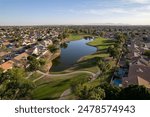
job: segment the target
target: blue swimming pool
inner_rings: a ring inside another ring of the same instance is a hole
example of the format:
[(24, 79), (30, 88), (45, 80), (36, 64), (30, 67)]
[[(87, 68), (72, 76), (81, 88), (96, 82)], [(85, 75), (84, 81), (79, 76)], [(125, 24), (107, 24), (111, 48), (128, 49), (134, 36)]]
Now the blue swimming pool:
[(118, 85), (122, 84), (122, 80), (120, 79), (115, 79), (114, 78), (113, 83), (115, 86), (120, 86)]

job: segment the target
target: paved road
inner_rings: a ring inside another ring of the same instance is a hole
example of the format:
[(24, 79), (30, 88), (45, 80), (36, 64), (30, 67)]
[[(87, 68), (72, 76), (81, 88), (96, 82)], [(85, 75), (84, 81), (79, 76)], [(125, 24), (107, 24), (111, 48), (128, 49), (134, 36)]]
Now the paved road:
[(25, 78), (28, 79), (29, 79), (32, 74), (33, 76), (33, 72), (32, 72)]
[(39, 80), (45, 76), (46, 75), (43, 75), (38, 78), (32, 81), (35, 82)]
[(17, 50), (13, 51), (10, 53), (1, 57), (2, 60), (6, 60), (3, 62), (4, 61), (0, 61), (0, 65), (1, 64), (8, 61), (12, 59), (20, 54), (24, 53), (27, 49), (28, 47), (31, 48), (35, 48), (33, 47), (37, 44), (35, 42), (34, 44), (30, 44), (32, 45), (22, 47)]
[(44, 75), (48, 76), (57, 77), (62, 76), (66, 76), (80, 73), (86, 73), (92, 75), (92, 79), (95, 75), (93, 72), (85, 71), (76, 71), (68, 73), (62, 74), (51, 74), (42, 72), (38, 70), (37, 72)]
[(71, 93), (71, 89), (70, 88), (66, 90), (61, 94), (61, 95), (59, 99), (60, 100), (65, 100), (65, 97), (69, 95)]

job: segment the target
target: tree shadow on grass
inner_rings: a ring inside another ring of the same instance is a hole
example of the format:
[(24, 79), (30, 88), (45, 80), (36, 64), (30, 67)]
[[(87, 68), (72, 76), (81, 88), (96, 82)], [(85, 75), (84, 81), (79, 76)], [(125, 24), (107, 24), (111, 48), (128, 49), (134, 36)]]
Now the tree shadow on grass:
[(48, 97), (41, 99), (42, 100), (55, 100), (59, 98), (60, 97)]
[(108, 54), (109, 54), (108, 51), (108, 49), (100, 49), (100, 51), (99, 49), (96, 53), (90, 54), (94, 56), (95, 55)]
[(114, 40), (108, 40), (110, 39), (106, 40), (103, 40), (103, 43), (111, 44), (115, 42)]
[(78, 70), (86, 68), (90, 68), (96, 66), (96, 58), (98, 57), (93, 57), (95, 58), (92, 58), (88, 60), (81, 61), (74, 65), (73, 71), (74, 70)]
[(58, 87), (59, 85), (59, 87), (64, 85), (65, 84), (71, 80), (69, 79), (65, 79), (67, 80), (62, 81), (56, 85), (52, 87)]
[(115, 41), (113, 40), (104, 40), (103, 39), (102, 44), (99, 44), (95, 45), (96, 47), (99, 46), (109, 46), (114, 45)]

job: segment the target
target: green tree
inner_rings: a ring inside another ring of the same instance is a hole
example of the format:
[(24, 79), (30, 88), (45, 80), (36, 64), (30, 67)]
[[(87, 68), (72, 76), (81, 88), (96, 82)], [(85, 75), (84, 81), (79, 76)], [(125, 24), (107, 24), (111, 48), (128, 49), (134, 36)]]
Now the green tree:
[(2, 71), (4, 71), (1, 67), (0, 69), (0, 83), (4, 81), (2, 80), (6, 79), (3, 77), (4, 72)]
[(118, 43), (123, 44), (124, 44), (127, 38), (127, 36), (125, 34), (121, 33), (117, 33), (116, 36), (116, 40), (117, 38)]
[(148, 57), (149, 59), (150, 57), (150, 50), (146, 50), (144, 53), (144, 55)]
[(90, 88), (86, 85), (79, 84), (76, 88), (75, 94), (80, 98), (78, 99), (87, 100), (89, 97), (89, 92)]
[(118, 99), (119, 94), (121, 90), (119, 87), (117, 87), (113, 86), (106, 82), (101, 84), (100, 85), (99, 87), (103, 89), (105, 92), (105, 96), (104, 100), (114, 100)]
[(105, 92), (102, 88), (98, 87), (99, 88), (95, 88), (89, 92), (89, 94), (88, 99), (93, 100), (101, 100), (105, 98)]
[(40, 68), (40, 64), (38, 60), (34, 57), (33, 56), (29, 56), (28, 58), (29, 66), (30, 64), (29, 69), (29, 70), (34, 71), (39, 69)]
[(98, 66), (99, 68), (102, 73), (100, 73), (104, 75), (111, 67), (109, 63), (105, 62), (103, 61), (105, 60), (100, 59), (98, 62)]
[(51, 53), (55, 53), (58, 49), (55, 45), (50, 45), (49, 44), (48, 49)]
[(26, 79), (26, 74), (24, 70), (25, 69), (15, 68), (13, 69), (8, 71), (2, 74), (4, 75), (0, 77), (6, 78), (2, 80), (0, 86), (0, 99), (9, 99), (7, 100), (12, 99), (10, 100), (15, 99), (29, 99), (30, 97), (31, 91), (34, 86), (30, 81)]
[(68, 38), (69, 37), (69, 33), (65, 32), (62, 33), (58, 35), (58, 39), (62, 40)]
[(100, 34), (101, 37), (104, 37), (106, 33), (107, 32), (101, 31)]
[(87, 86), (89, 85), (87, 85), (81, 84), (77, 85), (77, 87), (75, 91), (74, 91), (77, 97), (78, 95), (79, 99), (86, 100), (101, 100), (105, 98), (105, 93), (103, 89), (99, 87), (94, 87), (94, 88)]
[(63, 47), (64, 49), (68, 47), (68, 44), (67, 43), (63, 43), (60, 45), (62, 49)]
[(110, 56), (114, 58), (119, 59), (120, 55), (121, 57), (121, 52), (120, 48), (116, 46), (114, 47), (115, 46), (110, 46), (107, 51), (109, 52)]
[(37, 70), (41, 68), (41, 66), (45, 65), (46, 61), (44, 59), (40, 58), (41, 59), (36, 59), (36, 57), (32, 56), (30, 56), (26, 59), (28, 59), (28, 62), (30, 66), (29, 65), (29, 70), (33, 71)]
[(54, 45), (53, 46), (59, 45), (60, 44), (60, 40), (58, 39), (54, 39), (53, 42)]
[(122, 89), (122, 91), (120, 93), (118, 97), (118, 99), (123, 100), (150, 100), (150, 92), (146, 87), (142, 86), (134, 85), (130, 85), (129, 87)]
[(41, 58), (37, 61), (39, 61), (40, 66), (42, 66), (46, 64), (46, 63), (45, 59)]

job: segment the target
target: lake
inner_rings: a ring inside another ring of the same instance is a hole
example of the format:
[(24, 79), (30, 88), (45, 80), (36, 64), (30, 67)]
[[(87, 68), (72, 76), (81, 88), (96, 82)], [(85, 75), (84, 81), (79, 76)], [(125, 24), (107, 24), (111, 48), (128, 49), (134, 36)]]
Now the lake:
[(53, 65), (50, 71), (55, 72), (63, 71), (64, 70), (69, 68), (75, 64), (81, 57), (91, 54), (97, 51), (97, 48), (95, 47), (89, 46), (85, 43), (91, 42), (89, 41), (92, 41), (92, 39), (82, 39), (80, 40), (74, 41), (70, 41), (69, 44), (68, 42), (66, 48), (61, 47), (63, 48), (61, 48), (61, 53), (60, 57), (59, 57), (53, 61)]

